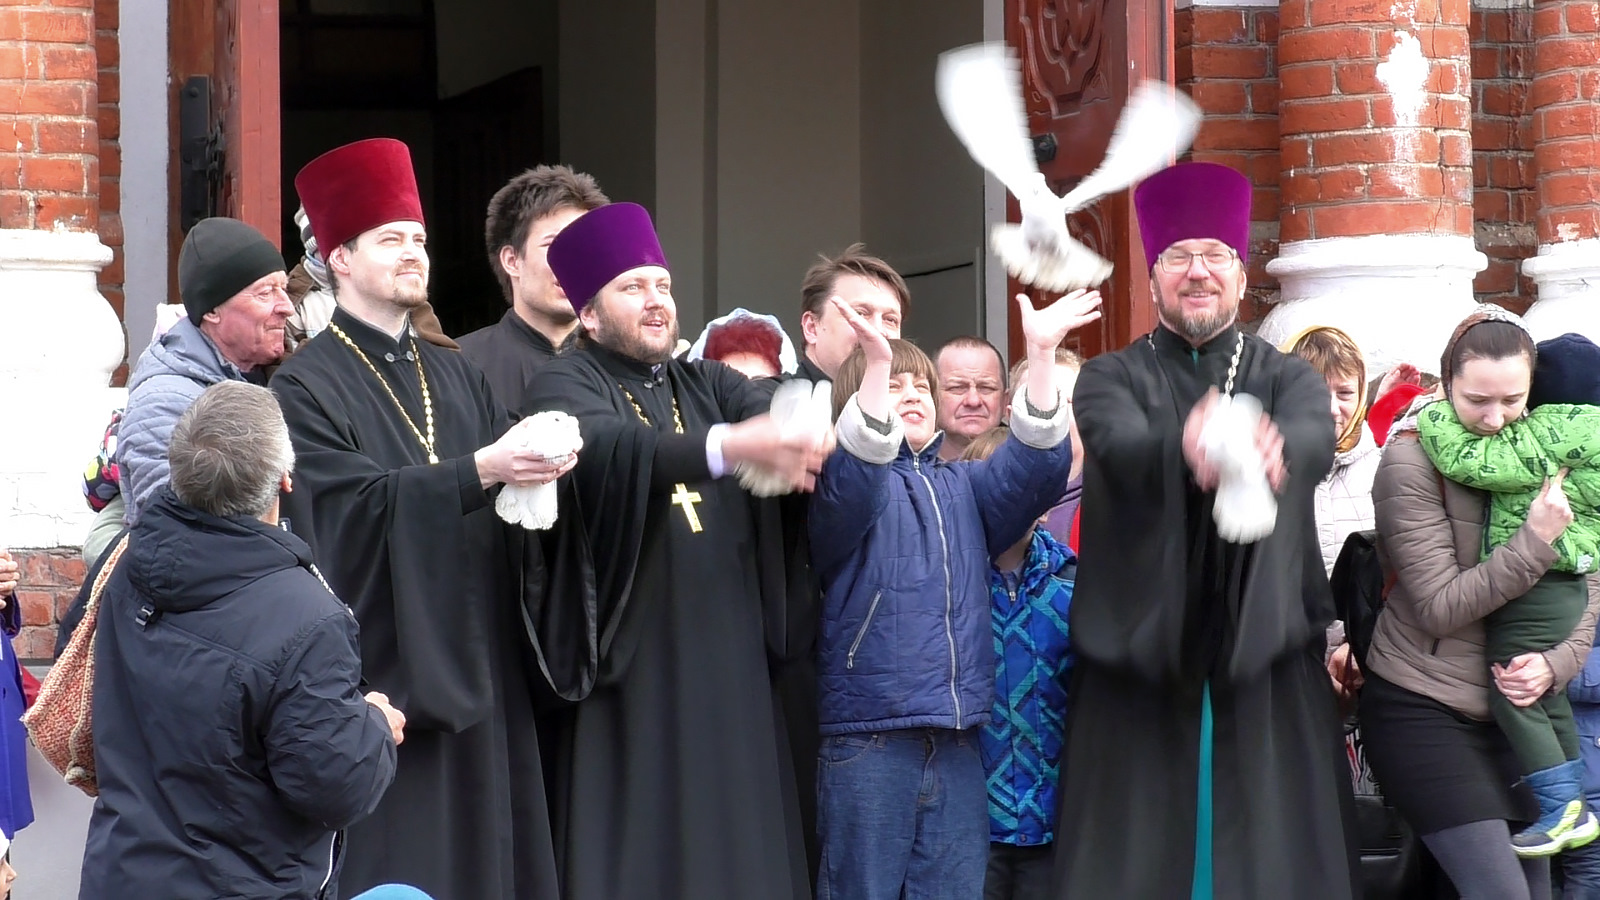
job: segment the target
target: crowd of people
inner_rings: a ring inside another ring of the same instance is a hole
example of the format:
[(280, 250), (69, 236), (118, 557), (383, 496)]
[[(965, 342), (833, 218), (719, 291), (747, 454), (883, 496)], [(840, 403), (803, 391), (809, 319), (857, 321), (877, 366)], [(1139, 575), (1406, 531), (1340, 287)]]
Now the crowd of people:
[[(293, 268), (248, 224), (213, 217), (189, 231), (178, 265), (182, 313), (162, 317), (85, 487), (98, 513), (82, 605), (105, 567), (95, 638), (94, 742), (97, 784), (80, 897), (753, 898), (1061, 900), (1074, 897), (1201, 898), (1552, 897), (1552, 858), (1571, 900), (1600, 894), (1599, 827), (1584, 792), (1600, 793), (1600, 659), (1590, 658), (1600, 599), (1600, 348), (1575, 334), (1536, 346), (1515, 315), (1487, 306), (1459, 324), (1432, 383), (1415, 360), (1372, 382), (1361, 348), (1336, 327), (1312, 327), (1276, 348), (1241, 327), (1252, 189), (1229, 167), (1185, 162), (1146, 179), (1133, 194), (1159, 326), (1127, 347), (1084, 361), (1062, 344), (1101, 313), (1098, 293), (1078, 289), (1041, 308), (1018, 297), (1024, 356), (1014, 367), (983, 337), (961, 336), (928, 353), (900, 335), (913, 303), (902, 276), (859, 245), (819, 259), (802, 277), (798, 343), (767, 312), (738, 309), (681, 340), (669, 263), (645, 208), (606, 197), (592, 177), (555, 165), (518, 174), (488, 204), (486, 253), (509, 308), (499, 323), (452, 340), (431, 313), (426, 223), (406, 146), (380, 138), (329, 150), (294, 178), (307, 256)], [(1243, 544), (1218, 533), (1219, 411), (1246, 394), (1262, 407), (1247, 453), (1277, 503), (1270, 533)], [(0, 825), (7, 839), (30, 819), (19, 747), (20, 683), (0, 673)], [(1382, 564), (1375, 622), (1356, 622), (1330, 585), (1357, 538), (1375, 543)], [(832, 382), (832, 427), (803, 429), (768, 410), (781, 384)], [(552, 484), (556, 524), (528, 530), (496, 514), (498, 492)], [(534, 416), (574, 418), (582, 446), (551, 447)], [(1392, 811), (1400, 840), (1374, 849), (1364, 808)], [(0, 558), (0, 597), (15, 588), (15, 564)]]

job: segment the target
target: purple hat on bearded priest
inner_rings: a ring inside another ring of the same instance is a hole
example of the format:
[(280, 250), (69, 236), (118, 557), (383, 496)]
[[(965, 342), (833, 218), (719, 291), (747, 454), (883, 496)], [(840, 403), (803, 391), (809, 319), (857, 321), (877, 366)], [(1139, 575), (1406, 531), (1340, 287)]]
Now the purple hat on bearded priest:
[(1146, 179), (1135, 191), (1134, 200), (1147, 264), (1153, 266), (1159, 254), (1175, 242), (1197, 239), (1215, 239), (1227, 244), (1243, 259), (1248, 251), (1252, 185), (1246, 177), (1232, 168), (1215, 163), (1195, 162), (1171, 166)]
[(548, 264), (576, 312), (580, 312), (601, 288), (626, 271), (645, 266), (669, 267), (648, 212), (638, 204), (623, 202), (602, 206), (585, 213), (562, 230), (549, 246), (547, 256)]

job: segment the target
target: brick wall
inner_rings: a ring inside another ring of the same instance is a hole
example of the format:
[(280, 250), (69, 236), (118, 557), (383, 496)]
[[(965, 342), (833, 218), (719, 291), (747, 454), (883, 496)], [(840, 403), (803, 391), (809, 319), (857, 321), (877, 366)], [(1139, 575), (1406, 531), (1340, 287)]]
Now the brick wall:
[(1521, 313), (1535, 300), (1531, 281), (1520, 275), (1520, 262), (1535, 253), (1537, 245), (1534, 224), (1537, 206), (1530, 99), (1529, 94), (1533, 41), (1531, 9), (1473, 9), (1469, 26), (1473, 83), (1473, 154), (1475, 233), (1477, 247), (1489, 257), (1489, 266), (1475, 278), (1474, 288), (1479, 300), (1499, 303)]
[(94, 24), (89, 0), (12, 0), (11, 5), (0, 5), (0, 228), (26, 228), (92, 231), (97, 227), (98, 141), (94, 111), (98, 101), (92, 36)]
[(1276, 51), (1279, 18), (1277, 9), (1193, 7), (1175, 12), (1175, 56), (1177, 84), (1194, 98), (1206, 116), (1189, 158), (1228, 165), (1248, 175), (1256, 187), (1252, 209), (1253, 226), (1247, 294), (1240, 315), (1247, 322), (1260, 320), (1269, 309), (1263, 299), (1276, 293), (1278, 285), (1263, 267), (1278, 254), (1280, 169)]
[(17, 657), (24, 661), (43, 661), (53, 659), (57, 623), (78, 592), (87, 572), (78, 550), (69, 547), (49, 550), (18, 550), (12, 552), (19, 565), (19, 582), (15, 597), (22, 615), (22, 628), (12, 643)]

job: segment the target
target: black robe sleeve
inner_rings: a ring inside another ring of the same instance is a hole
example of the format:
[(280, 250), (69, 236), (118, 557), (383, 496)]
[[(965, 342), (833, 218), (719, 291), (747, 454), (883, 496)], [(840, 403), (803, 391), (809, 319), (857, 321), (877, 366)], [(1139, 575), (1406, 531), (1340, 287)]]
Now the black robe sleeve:
[[(1305, 644), (1331, 613), (1331, 600), (1321, 565), (1308, 566), (1317, 548), (1313, 492), (1332, 462), (1334, 436), (1325, 385), (1309, 366), (1257, 342), (1242, 367), (1239, 390), (1257, 395), (1283, 435), (1290, 479), (1279, 494), (1278, 522), (1272, 534), (1255, 544), (1214, 552), (1219, 543), (1211, 519), (1212, 494), (1197, 490), (1182, 454), (1182, 430), (1188, 411), (1164, 380), (1156, 362), (1139, 345), (1088, 361), (1075, 387), (1074, 408), (1085, 452), (1080, 565), (1071, 617), (1075, 649), (1098, 663), (1132, 670), (1151, 681), (1180, 677), (1189, 661), (1194, 622), (1220, 613), (1230, 633), (1215, 676), (1242, 680), (1260, 672), (1288, 650)], [(1197, 616), (1192, 603), (1221, 604)], [(1227, 570), (1195, 575), (1206, 568)], [(1223, 585), (1222, 597), (1209, 588)]]

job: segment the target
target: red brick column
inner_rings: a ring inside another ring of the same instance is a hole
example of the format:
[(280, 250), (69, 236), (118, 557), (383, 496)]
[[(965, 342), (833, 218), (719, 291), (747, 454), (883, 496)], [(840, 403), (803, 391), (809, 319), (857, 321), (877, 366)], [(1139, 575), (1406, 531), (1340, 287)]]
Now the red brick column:
[(1535, 0), (1533, 16), (1534, 39), (1531, 102), (1538, 207), (1535, 222), (1539, 245), (1538, 255), (1526, 261), (1522, 270), (1535, 281), (1538, 300), (1528, 314), (1529, 327), (1541, 338), (1578, 330), (1600, 341), (1600, 6), (1591, 0)]
[(1418, 0), (1412, 21), (1396, 20), (1391, 5), (1361, 0), (1284, 0), (1280, 7), (1279, 48), (1282, 241), (1404, 233), (1472, 235), (1472, 189), (1468, 41), (1469, 0)]
[(97, 62), (92, 0), (24, 0), (18, 5), (0, 5), (0, 228), (92, 232), (98, 227), (99, 162)]
[(1280, 302), (1263, 323), (1261, 336), (1279, 341), (1312, 324), (1345, 328), (1366, 351), (1370, 368), (1380, 372), (1401, 361), (1436, 370), (1438, 355), (1453, 325), (1473, 305), (1472, 276), (1487, 263), (1473, 242), (1473, 189), (1469, 45), (1469, 0), (1402, 0), (1393, 4), (1364, 0), (1283, 0), (1279, 8), (1280, 256), (1266, 267), (1281, 282)]

